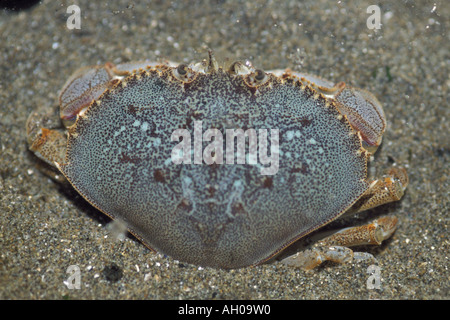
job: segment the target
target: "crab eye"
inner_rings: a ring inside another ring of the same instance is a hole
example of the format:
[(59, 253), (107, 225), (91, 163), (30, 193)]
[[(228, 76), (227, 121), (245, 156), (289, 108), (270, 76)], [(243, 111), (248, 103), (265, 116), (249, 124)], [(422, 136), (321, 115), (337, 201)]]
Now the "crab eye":
[(263, 70), (259, 69), (255, 70), (255, 77), (254, 75), (255, 80), (259, 82), (263, 81), (266, 76)]
[(195, 76), (195, 72), (194, 72), (185, 64), (181, 64), (174, 68), (173, 70), (173, 74), (177, 79), (182, 81), (185, 82), (191, 82)]
[(185, 76), (187, 73), (187, 66), (185, 64), (181, 64), (177, 67), (177, 71), (180, 76)]
[(232, 63), (228, 70), (229, 70), (230, 73), (237, 75), (247, 75), (251, 73), (248, 67), (243, 64), (243, 63), (239, 61), (234, 61), (236, 62)]
[(251, 87), (257, 87), (264, 84), (269, 78), (264, 71), (260, 69), (257, 69), (252, 72), (252, 73), (245, 77), (245, 82)]
[(238, 70), (240, 63), (241, 62), (236, 61), (234, 62), (229, 66), (228, 71), (233, 74), (238, 74)]
[(251, 81), (253, 86), (258, 86), (264, 84), (269, 78), (264, 71), (260, 69), (256, 69), (252, 75), (251, 76)]

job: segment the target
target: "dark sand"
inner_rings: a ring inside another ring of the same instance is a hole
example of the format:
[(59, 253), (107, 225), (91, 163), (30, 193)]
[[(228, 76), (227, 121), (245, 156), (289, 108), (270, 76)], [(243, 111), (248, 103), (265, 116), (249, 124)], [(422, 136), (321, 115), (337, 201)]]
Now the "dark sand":
[[(213, 1), (214, 5), (185, 2), (170, 6), (161, 1), (141, 5), (130, 1), (108, 1), (102, 6), (93, 1), (77, 1), (82, 13), (81, 30), (70, 30), (66, 27), (67, 7), (73, 2), (49, 1), (21, 13), (0, 12), (0, 68), (2, 76), (0, 82), (0, 299), (129, 299), (401, 299), (449, 299), (449, 240), (448, 235), (449, 191), (449, 34), (450, 5), (448, 1), (384, 1), (380, 4), (382, 28), (376, 32), (366, 27), (367, 9), (374, 1), (351, 2), (314, 0), (310, 1)], [(206, 57), (207, 48), (214, 49), (219, 60), (250, 59), (256, 66), (266, 69), (289, 67), (298, 68), (297, 49), (303, 58), (303, 70), (334, 81), (345, 81), (373, 92), (384, 105), (388, 123), (383, 145), (371, 167), (371, 174), (379, 175), (393, 163), (407, 167), (410, 183), (403, 201), (370, 211), (367, 215), (395, 214), (401, 223), (393, 238), (378, 248), (362, 248), (377, 256), (381, 279), (381, 289), (367, 289), (368, 263), (326, 264), (310, 273), (289, 268), (279, 263), (228, 271), (191, 266), (151, 252), (135, 239), (116, 240), (106, 226), (109, 220), (90, 206), (72, 189), (53, 182), (38, 170), (36, 158), (26, 150), (25, 124), (28, 114), (39, 106), (56, 106), (58, 89), (78, 66), (143, 59), (169, 58), (181, 62), (198, 61)], [(81, 274), (81, 290), (69, 290), (63, 282), (69, 277), (65, 270), (71, 265), (79, 265)]]

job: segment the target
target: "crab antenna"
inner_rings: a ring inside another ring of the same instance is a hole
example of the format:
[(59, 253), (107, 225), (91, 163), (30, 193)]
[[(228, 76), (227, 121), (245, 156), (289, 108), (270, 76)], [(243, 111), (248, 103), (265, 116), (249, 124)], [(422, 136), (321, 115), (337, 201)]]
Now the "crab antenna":
[(211, 49), (209, 50), (208, 51), (209, 58), (208, 65), (208, 72), (216, 72), (218, 69), (218, 64), (216, 59), (215, 59), (213, 51)]

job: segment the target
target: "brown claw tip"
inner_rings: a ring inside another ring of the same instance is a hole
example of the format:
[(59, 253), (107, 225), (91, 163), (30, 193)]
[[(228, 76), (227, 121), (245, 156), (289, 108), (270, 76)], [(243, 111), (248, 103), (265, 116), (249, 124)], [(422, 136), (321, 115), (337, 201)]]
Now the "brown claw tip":
[(45, 128), (41, 128), (41, 133), (37, 135), (30, 148), (30, 150), (34, 150), (33, 151), (40, 149), (41, 146), (45, 144), (51, 134), (51, 130)]
[(346, 86), (345, 82), (342, 81), (335, 84), (335, 89), (338, 89), (335, 91), (338, 91), (346, 87)]
[(401, 184), (404, 190), (409, 183), (409, 180), (406, 169), (402, 167), (393, 167), (388, 171), (388, 175), (393, 179), (398, 179), (398, 180)]

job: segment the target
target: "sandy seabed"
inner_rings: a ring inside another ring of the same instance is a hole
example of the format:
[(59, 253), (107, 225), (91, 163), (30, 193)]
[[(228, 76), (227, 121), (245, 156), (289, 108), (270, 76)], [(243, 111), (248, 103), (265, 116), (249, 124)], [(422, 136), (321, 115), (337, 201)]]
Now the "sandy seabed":
[[(449, 27), (450, 5), (448, 1), (418, 1), (414, 2), (384, 1), (380, 4), (381, 30), (367, 28), (367, 9), (374, 1), (341, 2), (317, 0), (309, 1), (247, 1), (175, 2), (168, 4), (164, 1), (139, 4), (128, 1), (106, 1), (102, 4), (79, 0), (81, 16), (80, 30), (69, 30), (66, 23), (69, 15), (66, 11), (71, 2), (49, 0), (22, 12), (0, 11), (0, 68), (2, 76), (0, 86), (0, 299), (363, 299), (449, 299), (449, 241), (448, 237), (449, 185)], [(250, 60), (256, 66), (267, 70), (288, 67), (318, 75), (333, 81), (344, 81), (373, 92), (384, 105), (388, 125), (383, 144), (370, 168), (371, 175), (380, 175), (384, 169), (394, 164), (405, 167), (409, 173), (410, 184), (402, 201), (370, 211), (369, 216), (395, 214), (401, 223), (393, 237), (380, 247), (363, 248), (376, 256), (381, 280), (379, 289), (367, 287), (368, 264), (356, 262), (342, 265), (328, 263), (310, 272), (289, 268), (277, 262), (256, 267), (225, 271), (189, 265), (153, 253), (135, 239), (115, 240), (108, 228), (109, 219), (94, 209), (69, 187), (54, 182), (38, 170), (36, 158), (27, 150), (25, 123), (30, 112), (42, 106), (56, 106), (58, 91), (71, 73), (79, 67), (111, 61), (115, 63), (133, 60), (166, 58), (186, 63), (206, 58), (208, 48), (212, 48), (219, 60)], [(65, 283), (70, 275), (66, 271), (71, 264), (79, 267), (81, 277), (80, 290), (69, 290)]]

